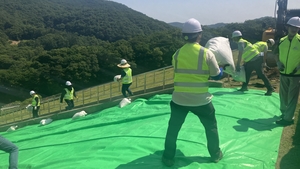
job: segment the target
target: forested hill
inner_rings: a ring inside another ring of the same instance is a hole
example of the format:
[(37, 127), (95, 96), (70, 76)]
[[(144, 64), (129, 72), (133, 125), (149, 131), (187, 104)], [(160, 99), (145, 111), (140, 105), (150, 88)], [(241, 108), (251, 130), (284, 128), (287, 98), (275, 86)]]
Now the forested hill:
[(70, 80), (74, 85), (77, 90), (107, 82), (112, 81), (113, 75), (120, 74), (120, 70), (116, 66), (122, 58), (127, 59), (134, 68), (134, 74), (140, 73), (169, 65), (171, 61), (171, 55), (183, 44), (180, 34), (180, 30), (171, 26), (164, 22), (153, 19), (139, 12), (133, 10), (122, 4), (110, 1), (96, 0), (0, 0), (0, 93), (1, 95), (0, 102), (10, 102), (16, 100), (21, 100), (30, 97), (27, 93), (31, 90), (35, 90), (43, 96), (47, 96), (59, 93), (63, 84), (66, 80)]
[[(124, 5), (110, 1), (98, 0), (0, 0), (0, 104), (28, 98), (31, 89), (45, 97), (51, 95), (60, 93), (65, 81), (70, 80), (77, 90), (112, 81), (113, 77), (121, 72), (117, 65), (123, 57), (133, 66), (133, 75), (147, 71), (171, 65), (171, 57), (176, 50), (184, 44), (180, 30), (166, 23), (156, 20), (129, 8)], [(274, 18), (264, 18), (257, 20), (252, 20), (241, 23), (231, 23), (217, 29), (204, 26), (201, 44), (204, 45), (211, 38), (218, 36), (229, 37), (234, 30), (238, 29), (242, 31), (246, 39), (252, 42), (260, 40), (263, 31), (262, 22), (267, 26), (274, 26)]]
[(63, 31), (84, 36), (94, 36), (98, 39), (112, 41), (123, 39), (127, 39), (135, 35), (148, 35), (156, 31), (166, 30), (171, 28), (168, 24), (152, 19), (141, 13), (133, 10), (124, 5), (110, 1), (98, 0), (16, 0), (0, 0), (0, 27), (11, 40), (21, 40), (38, 38), (52, 31)]

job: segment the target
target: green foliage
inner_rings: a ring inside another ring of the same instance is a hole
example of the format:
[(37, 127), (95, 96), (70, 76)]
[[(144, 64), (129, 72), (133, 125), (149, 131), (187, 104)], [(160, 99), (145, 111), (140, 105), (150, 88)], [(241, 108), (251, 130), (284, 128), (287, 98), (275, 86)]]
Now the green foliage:
[[(132, 10), (124, 5), (109, 1), (99, 0), (45, 0), (41, 1), (29, 0), (24, 1), (20, 0), (12, 0), (8, 1), (0, 1), (0, 85), (22, 91), (16, 94), (21, 99), (29, 98), (28, 92), (33, 89), (43, 96), (58, 94), (66, 80), (71, 80), (76, 90), (111, 81), (113, 76), (120, 73), (120, 69), (116, 66), (123, 57), (132, 65), (134, 75), (147, 71), (171, 65), (171, 59), (174, 52), (184, 44), (180, 30), (163, 22), (152, 19), (141, 13)], [(219, 28), (212, 28), (205, 26), (201, 43), (203, 46), (211, 38), (218, 36), (230, 37), (232, 32), (237, 29), (242, 31), (246, 39), (253, 42), (260, 40), (263, 30), (261, 26), (263, 22), (271, 26), (276, 24), (273, 18), (264, 18), (260, 20), (248, 21), (244, 23), (231, 23)], [(9, 45), (11, 39), (20, 41), (19, 45)]]

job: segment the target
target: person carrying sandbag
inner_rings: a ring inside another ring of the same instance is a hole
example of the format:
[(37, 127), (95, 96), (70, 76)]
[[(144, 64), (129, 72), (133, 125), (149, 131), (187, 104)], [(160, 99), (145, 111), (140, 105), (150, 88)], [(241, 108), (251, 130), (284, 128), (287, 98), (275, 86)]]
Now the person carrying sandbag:
[(255, 70), (255, 71), (259, 77), (263, 80), (264, 84), (268, 91), (264, 94), (267, 96), (271, 96), (274, 90), (266, 76), (263, 72), (263, 70), (261, 66), (263, 63), (263, 57), (260, 57), (260, 53), (251, 43), (246, 40), (242, 38), (242, 33), (237, 30), (232, 33), (232, 37), (233, 41), (237, 43), (239, 52), (236, 67), (236, 71), (240, 71), (240, 63), (243, 58), (245, 71), (246, 80), (247, 81), (243, 82), (242, 88), (237, 91), (239, 91), (245, 92), (243, 91), (248, 91), (248, 84), (253, 70)]

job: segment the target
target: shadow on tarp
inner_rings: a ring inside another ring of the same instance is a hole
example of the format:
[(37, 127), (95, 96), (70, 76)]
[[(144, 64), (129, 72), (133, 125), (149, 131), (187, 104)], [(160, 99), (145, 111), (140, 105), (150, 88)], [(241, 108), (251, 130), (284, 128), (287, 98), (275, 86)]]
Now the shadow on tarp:
[(182, 151), (177, 149), (176, 151), (175, 162), (174, 166), (170, 167), (166, 167), (161, 161), (162, 153), (163, 155), (163, 150), (160, 150), (146, 156), (141, 157), (130, 162), (126, 164), (122, 164), (115, 168), (118, 169), (156, 169), (167, 168), (178, 169), (189, 165), (194, 162), (201, 163), (211, 163), (210, 161), (210, 157), (193, 156), (189, 156), (187, 157), (181, 152)]
[(253, 119), (243, 118), (238, 120), (237, 123), (241, 125), (232, 126), (237, 131), (242, 132), (246, 132), (251, 128), (258, 131), (264, 131), (268, 130), (270, 131), (275, 128), (280, 126), (275, 123), (276, 120), (278, 120), (278, 118), (279, 117), (275, 116), (271, 118), (267, 118)]
[[(288, 153), (283, 156), (281, 160), (279, 165), (280, 167), (280, 169), (299, 169), (300, 163), (299, 157), (300, 155), (300, 110), (299, 108), (298, 115), (298, 119), (296, 124), (295, 122), (296, 127), (294, 136), (292, 137), (293, 139), (293, 148), (290, 149)], [(282, 131), (285, 132), (285, 131), (286, 130)]]
[(243, 92), (239, 91), (223, 91), (221, 92), (212, 92), (211, 94), (216, 96), (229, 95), (248, 95), (246, 94), (253, 95), (260, 95), (260, 96), (265, 94), (259, 93), (247, 93), (247, 91)]
[[(105, 123), (103, 123), (81, 127), (73, 129), (67, 130), (51, 133), (50, 133), (43, 135), (39, 135), (35, 137), (28, 138), (19, 140), (16, 142), (22, 142), (37, 139), (50, 136), (53, 135), (58, 135), (73, 132), (81, 130), (93, 128), (106, 126), (118, 124), (131, 122), (133, 121), (137, 121), (141, 120), (155, 117), (162, 116), (169, 114), (168, 112), (166, 113), (157, 114), (151, 115), (146, 115), (142, 117), (138, 117), (130, 118), (122, 120), (116, 121)], [(54, 123), (53, 121), (52, 123)]]

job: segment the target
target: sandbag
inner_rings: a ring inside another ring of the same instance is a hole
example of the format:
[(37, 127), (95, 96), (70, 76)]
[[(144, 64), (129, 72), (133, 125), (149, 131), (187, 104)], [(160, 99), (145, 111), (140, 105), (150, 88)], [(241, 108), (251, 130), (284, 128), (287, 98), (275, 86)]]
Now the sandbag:
[(40, 121), (40, 125), (46, 125), (52, 122), (53, 120), (50, 118), (46, 118), (48, 119), (43, 119)]
[(122, 99), (122, 100), (119, 104), (120, 109), (121, 108), (131, 103), (131, 100), (127, 99), (129, 98), (126, 98)]
[(16, 125), (14, 126), (12, 126), (7, 129), (7, 132), (15, 131), (16, 130), (18, 126)]
[(236, 70), (232, 76), (232, 78), (236, 81), (242, 82), (246, 82), (246, 80), (245, 69), (243, 65), (242, 67), (241, 65), (240, 70), (238, 73)]
[(80, 111), (80, 112), (75, 113), (72, 118), (72, 120), (74, 120), (78, 118), (86, 116), (88, 114), (84, 111)]
[(228, 38), (222, 37), (214, 37), (216, 38), (212, 38), (206, 43), (205, 47), (211, 51), (214, 54), (217, 61), (219, 65), (224, 65), (229, 64), (229, 66), (226, 66), (226, 69), (224, 69), (224, 72), (229, 73), (227, 74), (233, 75), (235, 71), (235, 69), (233, 57), (232, 52)]
[(32, 112), (33, 108), (34, 107), (30, 104), (26, 106), (26, 110), (30, 112)]
[(121, 75), (118, 75), (114, 76), (114, 81), (117, 82), (121, 77)]

